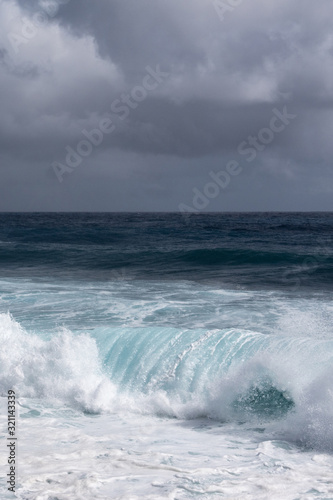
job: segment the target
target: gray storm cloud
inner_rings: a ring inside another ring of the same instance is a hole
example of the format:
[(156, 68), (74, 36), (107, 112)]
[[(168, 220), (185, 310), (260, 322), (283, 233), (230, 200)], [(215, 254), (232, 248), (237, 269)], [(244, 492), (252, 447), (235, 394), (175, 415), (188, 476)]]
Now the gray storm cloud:
[[(99, 0), (23, 1), (3, 0), (0, 4), (0, 101), (1, 210), (178, 210), (181, 203), (193, 208), (194, 193), (203, 193), (212, 173), (222, 172), (230, 161), (238, 161), (241, 171), (202, 208), (209, 210), (332, 210), (332, 157), (333, 37), (331, 32), (333, 8), (329, 0), (320, 0), (316, 3), (305, 0), (246, 1), (224, 0), (141, 1)], [(271, 128), (272, 118), (284, 110), (294, 117), (279, 131)]]

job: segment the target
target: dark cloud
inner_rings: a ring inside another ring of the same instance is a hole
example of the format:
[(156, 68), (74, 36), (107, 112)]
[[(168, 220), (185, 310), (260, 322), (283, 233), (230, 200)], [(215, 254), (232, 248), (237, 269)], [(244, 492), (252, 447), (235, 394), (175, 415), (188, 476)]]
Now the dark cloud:
[[(158, 0), (112, 0), (22, 1), (6, 0), (0, 4), (0, 95), (2, 112), (0, 118), (1, 210), (177, 210), (180, 203), (192, 204), (193, 189), (204, 189), (212, 169), (217, 172), (233, 159), (242, 165), (242, 174), (234, 178), (228, 187), (207, 205), (207, 210), (332, 210), (332, 156), (333, 38), (331, 32), (333, 9), (330, 1), (289, 0), (245, 1), (227, 11), (222, 22), (211, 0)], [(277, 109), (281, 114), (285, 106), (295, 118), (279, 132), (267, 131)], [(100, 129), (103, 120), (112, 120), (113, 132), (94, 135), (97, 144), (82, 146), (87, 134)], [(255, 158), (240, 153), (239, 146), (259, 137), (264, 137), (257, 145)], [(66, 163), (67, 151), (84, 151), (84, 146), (89, 149), (74, 168)], [(58, 181), (53, 168), (54, 162), (64, 165), (69, 171)], [(160, 80), (146, 79), (152, 71), (169, 74)]]

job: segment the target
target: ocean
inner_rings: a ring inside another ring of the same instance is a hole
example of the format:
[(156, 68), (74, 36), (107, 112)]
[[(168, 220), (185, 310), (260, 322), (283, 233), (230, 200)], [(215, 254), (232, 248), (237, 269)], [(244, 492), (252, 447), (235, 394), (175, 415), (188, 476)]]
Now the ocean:
[[(274, 499), (278, 500), (333, 499), (333, 213), (234, 213), (220, 214), (104, 213), (0, 214), (0, 333), (1, 457), (0, 497), (27, 500), (91, 500)], [(16, 392), (16, 459), (15, 494), (7, 489), (7, 391)]]

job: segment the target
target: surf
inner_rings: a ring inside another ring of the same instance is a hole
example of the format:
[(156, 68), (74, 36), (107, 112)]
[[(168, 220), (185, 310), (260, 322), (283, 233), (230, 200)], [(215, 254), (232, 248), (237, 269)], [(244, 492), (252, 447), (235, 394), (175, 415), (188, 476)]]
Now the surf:
[(0, 365), (0, 392), (4, 397), (9, 387), (14, 388), (21, 398), (35, 398), (45, 401), (56, 401), (83, 413), (102, 413), (128, 411), (144, 414), (183, 419), (207, 418), (223, 422), (232, 421), (240, 423), (253, 421), (272, 426), (292, 440), (299, 440), (305, 445), (333, 450), (333, 407), (332, 378), (333, 342), (308, 338), (279, 337), (252, 331), (161, 328), (98, 328), (87, 333), (75, 333), (61, 328), (56, 335), (28, 332), (8, 314), (0, 314), (0, 340), (1, 344)]

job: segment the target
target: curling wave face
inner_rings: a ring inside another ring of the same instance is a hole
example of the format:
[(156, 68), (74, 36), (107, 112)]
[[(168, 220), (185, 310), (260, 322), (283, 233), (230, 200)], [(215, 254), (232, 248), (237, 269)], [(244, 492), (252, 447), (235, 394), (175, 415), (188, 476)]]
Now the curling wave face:
[(291, 440), (310, 446), (333, 450), (333, 394), (331, 390), (333, 350), (333, 342), (306, 338), (280, 338), (251, 331), (221, 330), (177, 330), (173, 328), (99, 328), (87, 334), (76, 334), (64, 329), (52, 337), (28, 333), (8, 314), (0, 314), (0, 340), (1, 344), (0, 365), (0, 389), (3, 396), (10, 385), (21, 397), (45, 400), (56, 400), (79, 411), (92, 413), (128, 411), (186, 419), (206, 417), (222, 421), (257, 421), (270, 423), (277, 432), (281, 432)]

